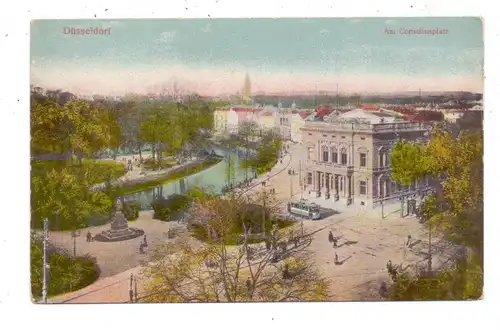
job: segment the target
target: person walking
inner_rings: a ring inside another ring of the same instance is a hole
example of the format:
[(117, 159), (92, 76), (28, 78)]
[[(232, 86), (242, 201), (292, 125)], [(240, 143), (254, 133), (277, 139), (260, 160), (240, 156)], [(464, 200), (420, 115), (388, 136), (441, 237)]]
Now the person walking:
[(338, 265), (339, 264), (338, 257), (337, 253), (335, 253), (334, 261), (335, 265)]
[(334, 237), (332, 232), (330, 229), (328, 236), (328, 240), (331, 245), (334, 241)]
[(337, 245), (338, 239), (339, 238), (335, 237), (333, 239), (333, 247), (336, 248), (337, 248)]
[(91, 235), (90, 231), (88, 231), (86, 236), (87, 242), (91, 242), (92, 238), (92, 233)]

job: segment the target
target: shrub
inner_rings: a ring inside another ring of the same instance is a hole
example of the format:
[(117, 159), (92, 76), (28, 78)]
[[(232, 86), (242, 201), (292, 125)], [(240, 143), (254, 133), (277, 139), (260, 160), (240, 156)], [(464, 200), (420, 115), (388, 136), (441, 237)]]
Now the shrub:
[(130, 202), (126, 202), (123, 204), (122, 211), (124, 215), (127, 219), (129, 221), (133, 221), (137, 220), (139, 216), (140, 206), (136, 201), (132, 201)]
[[(241, 244), (241, 239), (243, 234), (243, 228), (251, 229), (251, 235), (247, 241), (250, 244), (262, 242), (267, 239), (262, 234), (262, 216), (263, 206), (255, 204), (245, 204), (244, 208), (234, 214), (229, 231), (231, 232), (224, 239), (225, 244), (232, 245), (237, 245)], [(270, 210), (266, 210), (265, 232), (268, 233), (275, 224), (279, 230), (280, 229), (285, 228), (294, 224), (294, 222), (280, 219), (272, 216)], [(193, 236), (201, 241), (206, 242), (211, 239), (210, 234), (207, 230), (206, 226), (202, 223), (192, 223), (190, 227)], [(215, 233), (220, 236), (219, 232)], [(228, 203), (230, 201), (224, 201)]]
[[(81, 256), (74, 258), (70, 256), (64, 251), (57, 251), (54, 247), (50, 247), (48, 260), (50, 265), (49, 276), (48, 296), (55, 296), (61, 294), (78, 290), (93, 283), (99, 276), (99, 269), (95, 260), (89, 256)], [(35, 300), (42, 296), (43, 274), (42, 270), (43, 262), (43, 250), (41, 241), (32, 239), (31, 248), (31, 285), (32, 295)]]
[(174, 217), (179, 211), (187, 209), (190, 201), (189, 197), (185, 195), (174, 194), (166, 198), (161, 198), (153, 202), (151, 205), (154, 211), (153, 218), (164, 221), (171, 221)]

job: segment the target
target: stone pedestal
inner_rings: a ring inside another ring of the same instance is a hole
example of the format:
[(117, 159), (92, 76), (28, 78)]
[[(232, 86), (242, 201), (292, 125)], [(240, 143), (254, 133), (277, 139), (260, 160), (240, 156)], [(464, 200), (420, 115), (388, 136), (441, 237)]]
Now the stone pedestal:
[(118, 198), (115, 207), (115, 211), (111, 221), (110, 230), (104, 231), (100, 234), (96, 235), (95, 240), (107, 242), (120, 241), (126, 240), (138, 237), (144, 234), (143, 230), (128, 227), (128, 222), (124, 215), (122, 211), (122, 205)]

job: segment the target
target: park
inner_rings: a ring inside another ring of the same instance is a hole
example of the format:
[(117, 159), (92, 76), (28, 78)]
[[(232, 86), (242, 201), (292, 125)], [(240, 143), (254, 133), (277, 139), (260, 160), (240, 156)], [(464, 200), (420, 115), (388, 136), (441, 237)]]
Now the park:
[[(251, 123), (227, 138), (214, 138), (212, 131), (214, 109), (225, 104), (194, 98), (182, 103), (169, 101), (141, 102), (85, 101), (60, 91), (45, 91), (33, 87), (31, 113), (32, 129), (31, 264), (32, 292), (34, 301), (67, 302), (186, 302), (398, 300), (477, 297), (483, 279), (478, 277), (480, 260), (468, 260), (465, 269), (457, 262), (466, 246), (477, 249), (477, 228), (458, 228), (465, 213), (461, 197), (471, 187), (450, 184), (460, 172), (454, 167), (458, 156), (471, 172), (477, 164), (460, 151), (473, 144), (475, 153), (481, 153), (482, 141), (472, 134), (456, 140), (445, 134), (438, 134), (428, 148), (402, 143), (395, 150), (393, 168), (393, 176), (404, 182), (422, 174), (448, 171), (449, 181), (443, 184), (455, 214), (429, 197), (422, 207), (423, 213), (401, 216), (397, 209), (387, 207), (385, 215), (365, 210), (334, 208), (323, 199), (308, 195), (302, 188), (301, 172), (302, 146), (284, 142), (272, 131), (263, 132)], [(321, 206), (322, 218), (315, 220), (293, 216), (287, 210), (288, 203), (306, 197)], [(448, 289), (460, 282), (468, 288), (457, 293)], [(480, 209), (475, 203), (466, 211)], [(467, 275), (471, 282), (464, 282)]]

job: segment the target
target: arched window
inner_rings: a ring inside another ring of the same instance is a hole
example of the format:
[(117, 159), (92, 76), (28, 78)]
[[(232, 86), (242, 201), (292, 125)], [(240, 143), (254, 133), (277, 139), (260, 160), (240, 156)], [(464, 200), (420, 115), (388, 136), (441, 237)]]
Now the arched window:
[(333, 147), (331, 148), (332, 156), (332, 163), (337, 164), (338, 162), (338, 154), (337, 147)]
[(341, 150), (341, 164), (343, 165), (347, 165), (347, 151), (345, 147), (342, 147)]
[(324, 146), (322, 148), (322, 161), (324, 162), (328, 162), (329, 160), (329, 154), (328, 147)]

